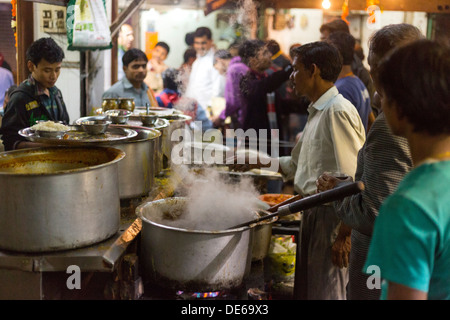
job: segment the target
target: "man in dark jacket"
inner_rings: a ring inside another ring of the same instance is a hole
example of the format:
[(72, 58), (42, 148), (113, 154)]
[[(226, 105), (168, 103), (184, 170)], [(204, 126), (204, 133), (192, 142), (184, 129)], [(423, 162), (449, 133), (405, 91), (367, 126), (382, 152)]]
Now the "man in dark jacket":
[[(239, 49), (239, 55), (244, 63), (251, 69), (242, 78), (240, 82), (241, 90), (243, 96), (245, 100), (246, 106), (243, 121), (243, 130), (256, 129), (260, 143), (267, 139), (270, 146), (270, 132), (271, 126), (269, 122), (267, 99), (267, 93), (275, 92), (284, 82), (288, 80), (292, 70), (291, 64), (285, 68), (269, 75), (265, 72), (271, 65), (271, 54), (264, 42), (260, 40), (248, 40), (243, 42)], [(259, 135), (261, 129), (266, 129), (268, 134), (267, 138)], [(272, 149), (268, 145), (268, 150)]]
[(39, 120), (44, 120), (61, 121), (67, 125), (69, 122), (69, 116), (60, 91), (55, 85), (61, 71), (61, 63), (64, 57), (64, 52), (56, 43), (52, 38), (41, 38), (32, 43), (28, 49), (26, 54), (27, 66), (31, 74), (28, 79), (22, 82), (18, 88), (11, 93), (10, 100), (6, 107), (1, 130), (3, 142), (6, 151), (17, 149), (42, 146), (41, 144), (30, 142), (18, 134), (19, 130), (32, 126)]

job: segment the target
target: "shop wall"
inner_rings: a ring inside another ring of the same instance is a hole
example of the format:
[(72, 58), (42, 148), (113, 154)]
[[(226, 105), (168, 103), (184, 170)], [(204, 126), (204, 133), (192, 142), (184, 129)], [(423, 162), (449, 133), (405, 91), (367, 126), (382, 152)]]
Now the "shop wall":
[[(293, 23), (281, 30), (274, 30), (274, 17), (277, 12), (268, 10), (266, 13), (268, 30), (268, 38), (277, 40), (284, 52), (288, 53), (290, 46), (295, 43), (299, 43), (303, 44), (320, 40), (320, 26), (325, 22), (329, 21), (335, 17), (340, 17), (340, 13), (328, 13), (319, 9), (291, 9), (289, 10), (284, 10), (284, 13), (293, 17)], [(370, 37), (375, 31), (388, 24), (403, 23), (409, 23), (417, 26), (426, 36), (427, 28), (427, 14), (424, 12), (413, 12), (385, 11), (380, 13), (379, 25), (371, 25), (367, 23), (368, 15), (364, 11), (353, 13), (346, 18), (350, 24), (349, 26), (350, 32), (355, 38), (360, 40), (366, 57), (363, 63), (368, 67), (367, 61), (368, 43)]]
[(34, 3), (34, 40), (38, 39), (42, 37), (52, 37), (58, 45), (64, 50), (65, 58), (62, 64), (61, 73), (56, 84), (57, 87), (61, 90), (69, 115), (71, 122), (72, 122), (80, 117), (80, 55), (78, 51), (71, 51), (67, 50), (68, 45), (67, 36), (65, 30), (55, 30), (48, 32), (44, 29), (43, 20), (43, 10), (51, 10), (53, 15), (56, 10), (63, 10), (65, 15), (65, 7), (61, 6), (57, 6), (38, 3)]
[(275, 15), (278, 13), (273, 10), (266, 10), (267, 25), (268, 35), (268, 39), (275, 39), (280, 45), (282, 51), (288, 54), (290, 46), (295, 43), (304, 44), (320, 40), (320, 34), (319, 29), (323, 22), (323, 11), (318, 9), (291, 9), (289, 10), (284, 10), (285, 16), (291, 16), (293, 20), (291, 24), (286, 25), (285, 29), (279, 30), (275, 30), (274, 25)]
[(177, 69), (183, 62), (183, 55), (187, 47), (185, 40), (186, 33), (195, 31), (196, 27), (205, 26), (211, 29), (214, 42), (217, 46), (222, 48), (226, 46), (229, 42), (220, 39), (226, 39), (231, 37), (232, 31), (228, 23), (224, 22), (217, 22), (217, 17), (222, 11), (217, 11), (205, 16), (203, 10), (194, 10), (186, 9), (158, 10), (154, 8), (140, 12), (140, 40), (139, 47), (145, 51), (146, 37), (146, 32), (157, 32), (158, 41), (164, 41), (170, 46), (171, 50), (167, 59), (166, 64)]

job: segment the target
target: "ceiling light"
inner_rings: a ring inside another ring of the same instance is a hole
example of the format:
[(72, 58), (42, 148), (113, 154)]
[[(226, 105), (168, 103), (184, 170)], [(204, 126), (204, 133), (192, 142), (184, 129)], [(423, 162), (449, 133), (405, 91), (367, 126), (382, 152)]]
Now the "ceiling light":
[(325, 9), (329, 9), (331, 6), (331, 4), (329, 0), (323, 0), (322, 3), (322, 7)]

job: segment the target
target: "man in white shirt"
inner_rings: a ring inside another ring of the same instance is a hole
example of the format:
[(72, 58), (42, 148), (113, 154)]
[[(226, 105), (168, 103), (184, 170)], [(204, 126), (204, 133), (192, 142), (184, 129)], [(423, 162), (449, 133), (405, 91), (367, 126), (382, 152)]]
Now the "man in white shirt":
[[(293, 63), (293, 71), (290, 77), (297, 95), (305, 95), (311, 102), (308, 108), (308, 120), (301, 137), (289, 156), (270, 160), (279, 162), (279, 171), (286, 180), (294, 180), (294, 190), (305, 197), (316, 193), (316, 180), (323, 171), (334, 172), (341, 172), (354, 177), (356, 169), (357, 155), (365, 140), (365, 129), (356, 108), (340, 94), (334, 84), (340, 72), (342, 65), (339, 54), (336, 48), (326, 42), (315, 42), (296, 47)], [(296, 296), (301, 299), (316, 300), (345, 300), (348, 277), (348, 268), (339, 268), (332, 263), (331, 249), (338, 232), (341, 222), (332, 205), (322, 205), (302, 212), (300, 248), (296, 263)], [(260, 160), (257, 164), (239, 164), (232, 166), (235, 170), (246, 170), (271, 165), (267, 159)]]
[(220, 94), (224, 90), (220, 87), (225, 83), (221, 79), (222, 75), (214, 68), (213, 62), (215, 50), (214, 50), (211, 30), (206, 27), (198, 27), (194, 34), (194, 41), (193, 46), (197, 53), (197, 58), (193, 64), (186, 90), (185, 96), (198, 100), (199, 106), (206, 110), (208, 106), (211, 106), (212, 98), (220, 96)]

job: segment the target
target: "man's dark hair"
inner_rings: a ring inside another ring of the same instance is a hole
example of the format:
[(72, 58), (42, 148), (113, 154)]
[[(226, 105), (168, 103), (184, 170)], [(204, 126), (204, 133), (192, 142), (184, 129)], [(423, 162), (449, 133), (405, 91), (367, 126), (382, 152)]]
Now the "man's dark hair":
[(257, 39), (250, 39), (252, 40), (247, 40), (242, 43), (239, 47), (238, 53), (241, 58), (242, 63), (248, 65), (249, 62), (252, 57), (256, 57), (258, 53), (265, 45), (264, 41)]
[(228, 60), (232, 58), (232, 57), (231, 53), (227, 50), (222, 49), (217, 51), (216, 51), (213, 58), (213, 65), (216, 64), (218, 58), (219, 59), (223, 59)]
[(52, 64), (57, 62), (61, 62), (65, 57), (64, 52), (60, 46), (51, 38), (41, 38), (33, 42), (26, 52), (26, 60), (31, 62), (37, 66), (39, 62), (43, 59)]
[(327, 41), (336, 47), (341, 55), (343, 60), (343, 65), (350, 65), (353, 61), (355, 42), (355, 38), (350, 34), (342, 31), (338, 31), (330, 34)]
[(127, 50), (123, 56), (122, 58), (123, 66), (128, 66), (128, 64), (135, 60), (143, 60), (147, 62), (148, 62), (148, 59), (146, 55), (142, 50), (136, 48), (132, 48), (128, 50)]
[(173, 68), (168, 68), (162, 72), (163, 86), (164, 88), (176, 91), (178, 91), (178, 87), (180, 83), (179, 78), (179, 72), (177, 69)]
[(212, 39), (212, 34), (211, 30), (207, 27), (200, 27), (198, 28), (197, 28), (194, 34), (194, 38), (197, 38), (205, 36), (210, 40)]
[(340, 19), (336, 19), (332, 21), (324, 24), (320, 27), (320, 32), (328, 31), (331, 34), (335, 32), (340, 31), (350, 33), (348, 25), (344, 20)]
[(388, 102), (394, 102), (397, 108), (400, 117), (405, 117), (413, 126), (415, 131), (427, 133), (431, 135), (450, 134), (449, 120), (450, 118), (450, 48), (437, 42), (423, 39), (413, 42), (397, 48), (390, 52), (379, 64), (377, 82)]
[(412, 25), (404, 23), (399, 24), (392, 24), (385, 26), (376, 32), (370, 37), (369, 42), (369, 52), (376, 54), (380, 58), (384, 57), (390, 50), (400, 45), (424, 38), (420, 30), (416, 27)]
[(294, 55), (304, 66), (309, 71), (314, 63), (320, 70), (321, 78), (334, 83), (337, 79), (342, 68), (342, 59), (336, 47), (327, 42), (321, 41), (305, 44), (294, 49)]
[(267, 47), (269, 51), (270, 51), (273, 56), (281, 50), (280, 46), (278, 42), (272, 39), (267, 42)]
[(193, 45), (194, 41), (194, 36), (195, 32), (189, 32), (185, 34), (185, 41), (186, 45), (191, 46)]
[(165, 42), (161, 42), (163, 41), (156, 43), (155, 47), (159, 46), (163, 48), (167, 51), (167, 55), (168, 53), (169, 55), (170, 49), (169, 45)]

